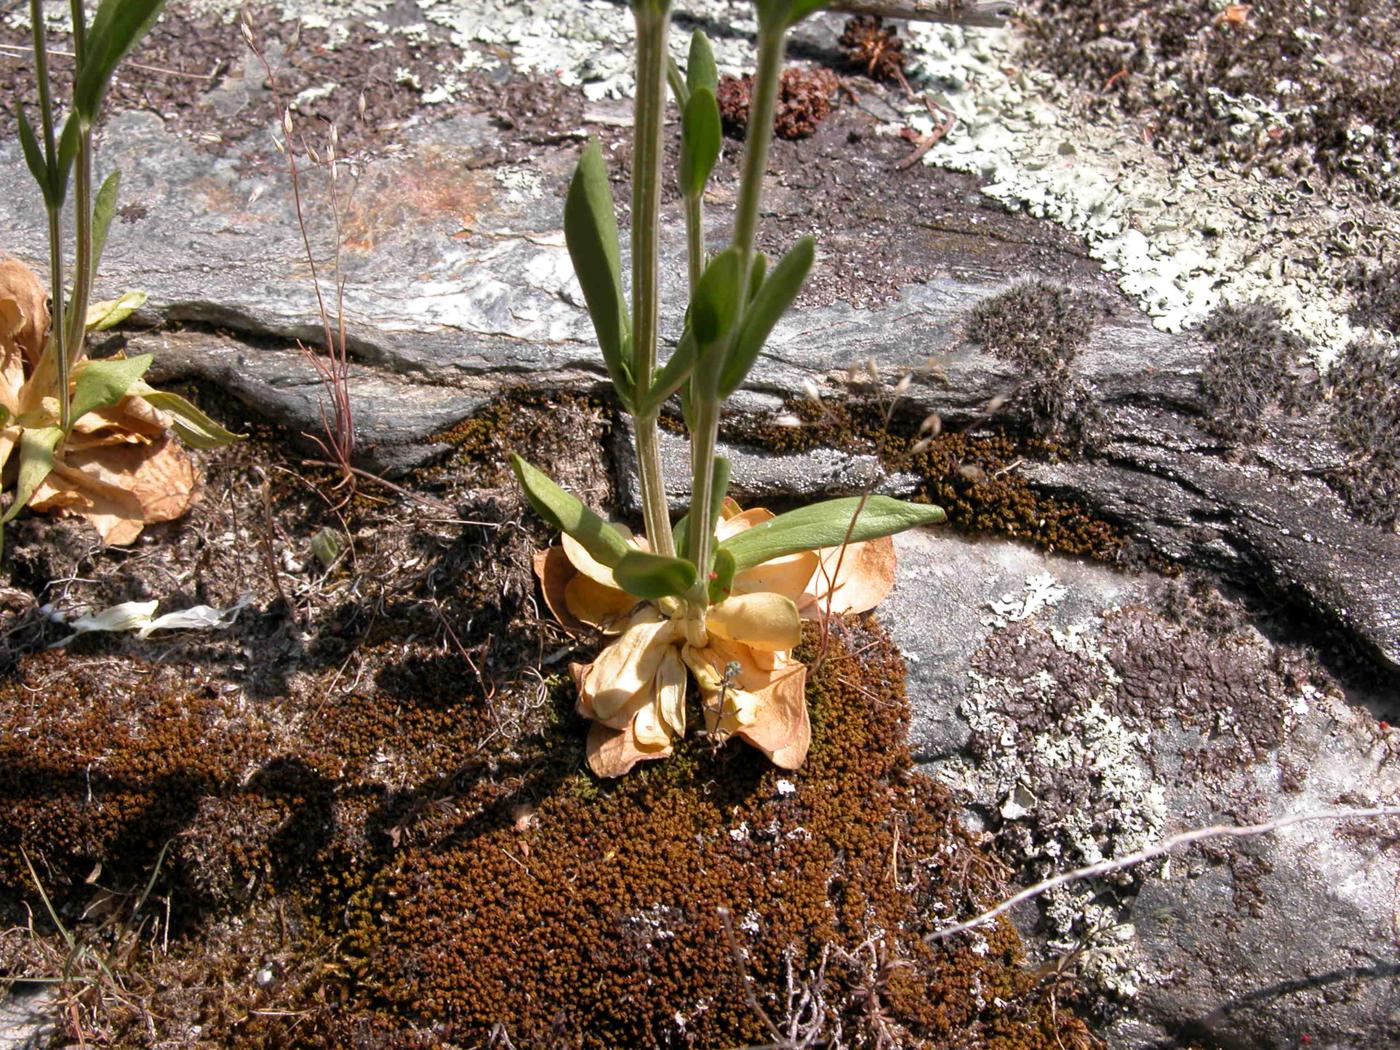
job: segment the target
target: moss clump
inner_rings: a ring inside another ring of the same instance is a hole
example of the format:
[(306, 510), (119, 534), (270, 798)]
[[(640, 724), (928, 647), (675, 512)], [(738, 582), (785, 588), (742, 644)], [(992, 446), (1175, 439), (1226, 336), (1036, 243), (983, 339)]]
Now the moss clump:
[(1350, 457), (1350, 462), (1331, 479), (1356, 514), (1370, 523), (1393, 528), (1400, 519), (1400, 349), (1394, 342), (1380, 339), (1362, 339), (1349, 344), (1330, 375), (1333, 433)]
[(1121, 531), (1073, 501), (1036, 492), (1015, 468), (1024, 458), (1054, 459), (1068, 454), (1066, 447), (1042, 439), (1018, 440), (1003, 431), (976, 434), (948, 430), (917, 451), (919, 419), (898, 414), (887, 422), (884, 407), (869, 400), (817, 405), (805, 400), (788, 401), (783, 411), (802, 420), (801, 426), (782, 426), (769, 422), (731, 421), (723, 433), (726, 440), (757, 445), (781, 453), (795, 453), (818, 447), (833, 447), (876, 454), (887, 472), (916, 474), (921, 480), (915, 499), (937, 504), (947, 512), (950, 525), (960, 531), (1008, 536), (1053, 550), (1118, 564), (1129, 542)]
[(1256, 441), (1265, 434), (1267, 419), (1272, 415), (1303, 412), (1316, 398), (1316, 382), (1308, 383), (1304, 377), (1306, 342), (1281, 326), (1279, 310), (1271, 304), (1251, 303), (1240, 306), (1226, 304), (1215, 309), (1202, 327), (1202, 335), (1212, 343), (1215, 350), (1202, 372), (1200, 386), (1208, 411), (1207, 427), (1215, 434), (1236, 441)]
[[(361, 974), (385, 1014), (458, 1043), (479, 1042), (499, 1023), (516, 1045), (543, 1045), (560, 1032), (582, 1047), (739, 1045), (764, 1041), (766, 1032), (746, 1001), (741, 965), (762, 1007), (783, 1023), (788, 975), (817, 994), (822, 1031), (844, 1033), (842, 1045), (875, 1045), (879, 1025), (902, 1046), (957, 1036), (987, 1048), (1044, 1048), (1081, 1029), (1018, 969), (1014, 934), (1004, 925), (981, 938), (933, 948), (921, 939), (942, 916), (962, 914), (995, 888), (985, 883), (983, 863), (956, 827), (945, 791), (912, 770), (903, 735), (907, 712), (900, 661), (886, 637), (856, 626), (847, 640), (833, 640), (824, 666), (809, 689), (815, 737), (806, 767), (781, 774), (744, 747), (712, 748), (693, 738), (670, 760), (593, 791), (578, 791), (582, 736), (568, 732), (548, 760), (553, 769), (514, 801), (532, 807), (528, 820), (507, 809), (439, 827), (437, 839), (404, 851), (356, 900), (350, 941), (362, 957)], [(732, 914), (735, 944), (726, 935), (720, 908)]]
[(161, 848), (190, 822), (202, 797), (228, 788), (267, 745), (270, 733), (265, 722), (227, 698), (172, 669), (102, 664), (102, 674), (73, 673), (71, 655), (47, 653), (23, 660), (19, 676), (0, 683), (0, 721), (7, 729), (0, 741), (0, 897), (34, 893), (21, 850), (28, 852), (46, 881), (46, 890), (62, 905), (73, 891), (83, 891), (83, 880), (100, 861), (108, 877), (138, 879), (150, 871)]
[(979, 302), (970, 313), (965, 329), (965, 337), (991, 354), (1020, 368), (1025, 374), (1013, 397), (1013, 403), (1021, 408), (1034, 435), (1078, 450), (1089, 444), (1102, 417), (1092, 388), (1074, 375), (1072, 365), (1080, 350), (1087, 344), (1102, 307), (1087, 293), (1033, 279)]
[(1356, 324), (1387, 329), (1392, 334), (1400, 338), (1400, 263), (1359, 270), (1349, 283), (1355, 297), (1355, 303), (1347, 316)]

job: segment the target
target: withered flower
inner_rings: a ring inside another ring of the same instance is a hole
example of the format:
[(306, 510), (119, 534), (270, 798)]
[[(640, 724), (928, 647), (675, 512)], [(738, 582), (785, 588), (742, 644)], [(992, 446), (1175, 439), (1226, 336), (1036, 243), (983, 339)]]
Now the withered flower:
[[(129, 394), (114, 403), (82, 413), (65, 435), (60, 432), (56, 369), (44, 350), (50, 321), (44, 288), (29, 268), (16, 259), (0, 259), (0, 449), (0, 471), (11, 464), (27, 433), (54, 435), (51, 467), (27, 496), (27, 505), (38, 511), (61, 511), (81, 515), (94, 525), (105, 544), (130, 544), (148, 523), (171, 520), (186, 513), (195, 495), (195, 471), (181, 444), (170, 433), (171, 417), (137, 394)], [(70, 390), (76, 390), (84, 371), (93, 363), (81, 357), (73, 366)]]
[[(592, 663), (570, 665), (579, 696), (578, 712), (595, 722), (588, 736), (588, 765), (600, 777), (620, 777), (641, 761), (668, 757), (686, 729), (685, 697), (688, 670), (699, 686), (707, 731), (721, 739), (736, 735), (759, 749), (782, 769), (801, 766), (810, 744), (810, 726), (805, 697), (806, 667), (790, 654), (801, 639), (802, 620), (869, 610), (887, 594), (894, 580), (895, 551), (890, 537), (823, 550), (802, 551), (737, 572), (727, 595), (698, 614), (679, 601), (643, 602), (623, 591), (609, 571), (565, 533), (561, 545), (536, 555), (535, 564), (547, 605), (563, 625), (575, 630), (593, 627), (614, 638)], [(744, 510), (725, 498), (716, 535), (721, 542), (774, 516), (763, 508)], [(645, 551), (645, 540), (633, 536), (628, 542)]]

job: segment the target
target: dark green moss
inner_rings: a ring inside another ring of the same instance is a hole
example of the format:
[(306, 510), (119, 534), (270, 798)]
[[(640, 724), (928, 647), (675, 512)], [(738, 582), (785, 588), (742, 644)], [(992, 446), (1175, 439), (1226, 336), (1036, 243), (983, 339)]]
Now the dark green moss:
[(1102, 418), (1093, 389), (1073, 373), (1073, 361), (1086, 344), (1105, 306), (1090, 294), (1041, 280), (1030, 280), (980, 302), (970, 311), (964, 337), (989, 353), (1020, 368), (1024, 376), (1011, 397), (1011, 410), (1020, 410), (1035, 437), (1079, 450), (1091, 444)]
[(1278, 309), (1271, 304), (1253, 303), (1242, 305), (1223, 305), (1214, 310), (1200, 331), (1213, 344), (1214, 352), (1203, 370), (1200, 383), (1208, 414), (1207, 427), (1216, 434), (1237, 441), (1256, 441), (1264, 435), (1270, 415), (1304, 412), (1316, 399), (1318, 390), (1315, 376), (1309, 377), (1305, 341), (1282, 327)]
[(744, 420), (728, 424), (725, 439), (789, 454), (823, 446), (876, 454), (887, 471), (913, 473), (922, 480), (915, 499), (936, 504), (947, 512), (950, 526), (966, 533), (1008, 536), (1055, 550), (1116, 564), (1124, 555), (1128, 540), (1119, 528), (1097, 517), (1076, 501), (1037, 493), (1015, 469), (1025, 459), (1059, 459), (1072, 453), (1054, 442), (1034, 438), (1019, 440), (1001, 429), (976, 434), (960, 431), (944, 431), (917, 452), (919, 419), (898, 413), (888, 424), (884, 407), (869, 401), (828, 402), (819, 406), (803, 399), (786, 403), (783, 413), (797, 416), (803, 424), (796, 427)]
[(1351, 458), (1332, 480), (1357, 515), (1374, 524), (1393, 528), (1400, 518), (1400, 350), (1392, 340), (1364, 339), (1351, 342), (1330, 374), (1333, 433)]
[(1400, 336), (1400, 264), (1387, 265), (1360, 269), (1349, 283), (1356, 301), (1348, 315), (1355, 324), (1387, 329), (1392, 335)]

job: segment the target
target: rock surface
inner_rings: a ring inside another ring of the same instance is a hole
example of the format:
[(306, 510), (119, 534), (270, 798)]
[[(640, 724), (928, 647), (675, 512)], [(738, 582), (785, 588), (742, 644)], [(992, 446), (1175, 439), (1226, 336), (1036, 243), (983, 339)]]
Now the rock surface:
[[(1112, 859), (1183, 830), (1214, 824), (1249, 824), (1285, 815), (1400, 803), (1400, 732), (1348, 701), (1336, 683), (1299, 653), (1258, 636), (1232, 601), (1148, 576), (1128, 576), (1002, 542), (970, 542), (937, 532), (899, 537), (900, 583), (880, 610), (909, 662), (914, 736), (924, 767), (947, 782), (1029, 882), (1075, 866)], [(1021, 925), (1052, 958), (1069, 952), (1103, 995), (1111, 1046), (1143, 1050), (1193, 1038), (1233, 1050), (1317, 1046), (1346, 1050), (1394, 1045), (1400, 1038), (1400, 970), (1393, 947), (1400, 861), (1393, 842), (1400, 818), (1385, 822), (1308, 822), (1262, 838), (1211, 841), (1123, 877), (1067, 886), (1017, 913)]]
[[(345, 258), (351, 352), (360, 364), (355, 390), (366, 425), (365, 445), (394, 449), (365, 460), (374, 469), (410, 466), (433, 451), (423, 440), (480, 405), (489, 394), (518, 387), (597, 388), (602, 373), (559, 231), (559, 193), (572, 159), (572, 148), (545, 150), (526, 167), (470, 171), (469, 158), (493, 133), (483, 117), (465, 113), (418, 130), (397, 156), (365, 162), (348, 237), (361, 239)], [(1210, 410), (1198, 390), (1210, 349), (1197, 338), (1162, 333), (1124, 304), (1094, 328), (1073, 366), (1097, 401), (1102, 427), (1087, 456), (1057, 465), (1029, 464), (1028, 477), (1045, 491), (1072, 495), (1168, 558), (1208, 565), (1233, 579), (1298, 604), (1322, 624), (1349, 632), (1391, 672), (1400, 671), (1399, 535), (1357, 522), (1319, 477), (1336, 466), (1340, 453), (1305, 427), (1280, 425), (1253, 451), (1234, 448), (1209, 433)], [(126, 191), (146, 216), (114, 231), (102, 271), (150, 293), (153, 315), (169, 322), (315, 344), (319, 326), (285, 176), (243, 170), (237, 158), (212, 158), (147, 114), (126, 114), (114, 121), (104, 161), (124, 168)], [(959, 426), (973, 420), (991, 400), (1016, 395), (1026, 377), (1017, 368), (970, 345), (962, 335), (971, 307), (1011, 288), (1023, 274), (985, 268), (1006, 240), (1045, 241), (1032, 219), (988, 219), (964, 203), (986, 227), (985, 239), (877, 226), (870, 235), (903, 237), (902, 258), (922, 262), (923, 282), (902, 286), (895, 301), (865, 309), (834, 301), (785, 318), (751, 379), (753, 389), (797, 397), (804, 381), (827, 382), (854, 361), (869, 359), (890, 381), (935, 357), (941, 379), (915, 382), (908, 404)], [(253, 406), (304, 430), (317, 419), (306, 364), (297, 354), (229, 344), (225, 349), (171, 350), (173, 335), (135, 339), (136, 349), (161, 349), (165, 374), (216, 378)], [(37, 260), (42, 243), (42, 214), (23, 185), (17, 145), (0, 154), (6, 180), (0, 213), (22, 254)], [(1047, 275), (1098, 292), (1104, 287), (1086, 259), (1067, 256)], [(672, 264), (667, 330), (676, 332), (680, 267)], [(859, 165), (866, 180), (889, 176), (878, 155)], [(848, 150), (833, 132), (811, 143), (810, 150)], [(919, 169), (906, 178), (933, 182), (953, 177)], [(673, 235), (665, 244), (668, 263), (677, 263), (681, 246)], [(817, 266), (840, 275), (841, 260), (828, 257)], [(722, 230), (725, 208), (715, 205), (709, 221)]]
[[(1345, 459), (1315, 418), (1268, 417), (1254, 445), (1221, 440), (1200, 383), (1213, 351), (1199, 336), (1163, 334), (1119, 295), (1075, 241), (1047, 224), (993, 210), (970, 177), (897, 165), (909, 150), (866, 113), (847, 106), (809, 141), (775, 148), (769, 202), (775, 248), (814, 228), (825, 246), (803, 308), (780, 325), (737, 411), (768, 420), (811, 381), (835, 398), (848, 364), (869, 359), (887, 385), (912, 372), (908, 414), (938, 413), (947, 429), (986, 425), (989, 405), (1004, 402), (1007, 421), (1035, 429), (1034, 374), (966, 338), (970, 313), (1034, 273), (1107, 303), (1067, 367), (1094, 411), (1081, 454), (1017, 467), (1038, 491), (1077, 500), (1151, 551), (1293, 607), (1308, 633), (1338, 632), (1367, 655), (1391, 691), (1400, 680), (1400, 535), (1359, 522), (1325, 480)], [(1128, 576), (998, 542), (932, 534), (901, 538), (901, 584), (882, 612), (909, 658), (919, 757), (949, 781), (1026, 877), (1127, 850), (1180, 828), (1396, 798), (1396, 734), (1345, 700), (1324, 670), (1257, 635), (1231, 603), (1189, 595), (1151, 576)], [(604, 375), (559, 230), (562, 192), (582, 137), (600, 135), (618, 168), (626, 156), (624, 105), (596, 99), (548, 138), (465, 104), (406, 120), (394, 146), (354, 158), (343, 255), (353, 395), (365, 468), (392, 475), (425, 464), (447, 448), (434, 438), (499, 395), (523, 389), (601, 392)], [(1047, 952), (1061, 951), (1102, 924), (1079, 961), (1109, 999), (1134, 992), (1138, 1006), (1109, 1030), (1115, 1046), (1134, 1049), (1198, 1037), (1232, 1047), (1387, 1046), (1399, 1040), (1393, 928), (1397, 859), (1380, 826), (1307, 825), (1284, 834), (1185, 856), (1090, 898), (1076, 889), (1046, 906)], [(296, 434), (320, 429), (318, 379), (295, 340), (319, 346), (320, 324), (286, 173), (262, 133), (213, 149), (153, 113), (121, 112), (107, 124), (100, 165), (123, 169), (125, 203), (102, 264), (102, 293), (141, 287), (152, 299), (130, 349), (156, 352), (160, 380), (212, 383)], [(830, 448), (787, 457), (734, 446), (741, 486), (750, 497), (783, 499), (859, 488), (872, 461)], [(36, 264), (43, 256), (43, 217), (13, 141), (0, 145), (0, 215), (13, 250)], [(681, 315), (680, 221), (667, 212), (665, 334), (674, 340)], [(334, 261), (323, 179), (307, 175), (308, 226), (323, 274)], [(706, 213), (715, 240), (726, 232), (733, 203), (733, 157), (726, 157)], [(259, 92), (241, 55), (218, 92), (230, 120)], [(1162, 656), (1164, 669), (1128, 664), (1141, 652)]]

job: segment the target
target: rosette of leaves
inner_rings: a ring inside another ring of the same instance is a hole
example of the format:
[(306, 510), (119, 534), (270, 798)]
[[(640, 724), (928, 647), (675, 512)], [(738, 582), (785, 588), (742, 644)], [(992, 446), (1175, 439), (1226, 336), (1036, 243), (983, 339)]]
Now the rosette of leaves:
[[(596, 513), (517, 455), (511, 464), (535, 512), (563, 534), (562, 544), (536, 559), (547, 603), (563, 623), (574, 628), (597, 627), (614, 638), (594, 662), (574, 665), (580, 713), (596, 722), (589, 735), (589, 765), (600, 776), (619, 776), (644, 759), (664, 757), (684, 732), (687, 680), (696, 679), (709, 732), (746, 739), (784, 768), (796, 768), (805, 758), (810, 733), (804, 695), (805, 669), (791, 658), (805, 619), (873, 607), (893, 581), (894, 557), (890, 536), (904, 529), (945, 520), (941, 509), (875, 495), (828, 501), (775, 516), (759, 509), (744, 512), (726, 497), (728, 462), (716, 454), (720, 408), (743, 384), (775, 326), (797, 297), (815, 258), (815, 242), (804, 237), (772, 265), (753, 247), (787, 30), (822, 4), (819, 0), (758, 0), (758, 55), (749, 127), (732, 240), (713, 254), (705, 243), (702, 196), (720, 150), (721, 124), (715, 93), (717, 74), (709, 43), (699, 31), (692, 37), (685, 74), (668, 61), (669, 0), (636, 0), (637, 84), (632, 175), (631, 298), (624, 294), (616, 220), (603, 156), (595, 143), (585, 148), (567, 195), (564, 216), (566, 241), (616, 397), (634, 421), (645, 532), (636, 538)], [(668, 361), (657, 361), (659, 203), (665, 85), (668, 81), (681, 114), (680, 194), (685, 206), (690, 297), (684, 329)], [(690, 438), (693, 500), (688, 513), (672, 526), (660, 464), (657, 419), (662, 404), (678, 393)]]

